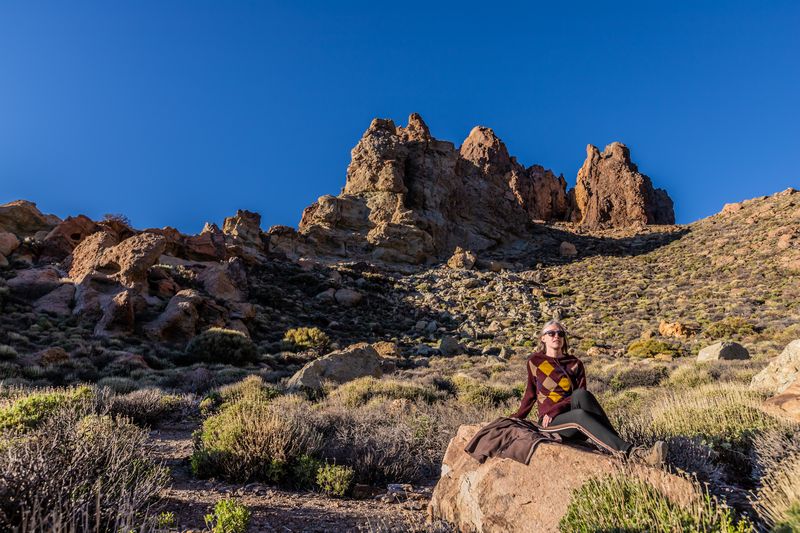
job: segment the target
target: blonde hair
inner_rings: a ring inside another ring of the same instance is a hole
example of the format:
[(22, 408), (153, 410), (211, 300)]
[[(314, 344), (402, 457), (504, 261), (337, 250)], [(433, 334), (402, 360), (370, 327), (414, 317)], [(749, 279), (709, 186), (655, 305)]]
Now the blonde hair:
[(544, 324), (540, 331), (538, 339), (537, 352), (545, 352), (546, 348), (544, 344), (541, 339), (545, 332), (552, 326), (556, 326), (565, 333), (563, 346), (562, 348), (562, 352), (565, 356), (569, 354), (569, 348), (567, 338), (567, 329), (560, 321), (556, 320), (550, 320)]

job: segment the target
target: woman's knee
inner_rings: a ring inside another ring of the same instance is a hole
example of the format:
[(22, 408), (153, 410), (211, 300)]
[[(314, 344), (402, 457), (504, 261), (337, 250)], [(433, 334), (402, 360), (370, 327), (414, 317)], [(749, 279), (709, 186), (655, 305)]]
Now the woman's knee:
[(577, 389), (572, 392), (571, 399), (571, 403), (573, 406), (577, 403), (587, 400), (594, 397), (585, 389)]

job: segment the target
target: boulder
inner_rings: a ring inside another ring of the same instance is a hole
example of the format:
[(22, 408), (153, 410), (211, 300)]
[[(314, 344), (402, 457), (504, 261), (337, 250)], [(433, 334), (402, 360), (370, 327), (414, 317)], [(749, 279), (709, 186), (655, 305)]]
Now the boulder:
[(99, 230), (100, 226), (84, 215), (80, 215), (76, 217), (68, 217), (49, 232), (43, 240), (42, 258), (51, 261), (61, 261), (69, 255), (81, 241), (91, 234)]
[(769, 391), (775, 394), (779, 394), (783, 392), (794, 382), (800, 377), (800, 338), (790, 342), (785, 348), (779, 356), (760, 372), (753, 377), (750, 387), (753, 389), (761, 389)]
[(238, 258), (232, 261), (220, 264), (206, 264), (197, 276), (197, 280), (201, 282), (205, 290), (212, 296), (219, 299), (232, 302), (239, 302), (244, 300), (244, 295), (242, 290), (246, 285), (246, 274), (240, 260)]
[(0, 255), (8, 257), (19, 247), (20, 243), (19, 239), (12, 233), (8, 232), (0, 232)]
[(146, 232), (129, 237), (119, 242), (114, 234), (106, 231), (101, 231), (91, 235), (82, 241), (73, 252), (69, 276), (79, 285), (87, 276), (99, 274), (117, 282), (126, 287), (140, 290), (146, 287), (148, 269), (155, 264), (164, 251), (168, 240), (164, 236)]
[[(456, 531), (471, 532), (502, 532), (519, 531), (542, 533), (559, 531), (558, 524), (570, 502), (570, 494), (592, 477), (617, 472), (620, 466), (619, 461), (611, 456), (581, 448), (555, 443), (542, 443), (535, 449), (528, 466), (510, 459), (492, 458), (480, 464), (465, 452), (464, 448), (480, 427), (476, 425), (460, 427), (449, 444), (443, 460), (440, 478), (434, 490), (428, 509), (429, 520), (445, 520), (454, 526)], [(680, 494), (687, 498), (695, 498), (697, 493), (689, 481), (661, 470), (642, 466), (631, 466), (629, 471), (657, 487), (671, 486), (670, 494)], [(554, 464), (558, 466), (558, 475), (553, 475)]]
[(33, 303), (33, 307), (36, 312), (52, 314), (58, 316), (69, 316), (72, 312), (71, 306), (76, 290), (74, 285), (70, 283), (64, 283), (57, 288), (46, 294), (38, 299)]
[(60, 275), (57, 269), (53, 267), (48, 266), (46, 267), (26, 269), (17, 272), (17, 276), (8, 280), (7, 285), (12, 292), (21, 297), (30, 300), (39, 298), (59, 287), (61, 283), (60, 279)]
[(577, 250), (574, 244), (565, 241), (560, 244), (559, 251), (559, 255), (562, 257), (573, 257), (577, 255)]
[(198, 308), (203, 302), (203, 298), (198, 291), (191, 289), (186, 289), (178, 292), (170, 300), (165, 310), (153, 321), (144, 326), (144, 330), (146, 335), (152, 339), (175, 343), (187, 342), (196, 334), (200, 316)]
[(345, 288), (335, 290), (334, 297), (338, 304), (346, 306), (353, 306), (358, 304), (362, 301), (363, 295), (359, 292), (351, 289)]
[(0, 268), (4, 268), (9, 266), (10, 263), (8, 261), (5, 255), (1, 254), (0, 255)]
[(639, 172), (637, 166), (631, 161), (629, 149), (618, 141), (608, 145), (602, 153), (593, 145), (587, 145), (587, 157), (578, 174), (575, 188), (571, 191), (573, 200), (572, 220), (590, 229), (598, 229), (614, 227), (633, 227), (649, 224), (674, 224), (675, 219), (672, 200), (664, 190), (654, 188), (649, 177)]
[(720, 360), (744, 360), (750, 358), (748, 350), (740, 344), (732, 341), (722, 341), (708, 346), (700, 350), (697, 357), (697, 362)]
[(792, 384), (779, 394), (765, 401), (763, 405), (765, 410), (775, 412), (780, 415), (788, 417), (800, 422), (800, 377), (797, 377)]
[(23, 200), (19, 200), (0, 205), (0, 232), (10, 232), (21, 238), (24, 237), (33, 237), (39, 232), (48, 232), (60, 222), (60, 219), (54, 215), (45, 215), (37, 208), (35, 203)]
[(382, 376), (381, 361), (377, 351), (367, 343), (358, 343), (350, 346), (342, 350), (336, 351), (310, 362), (290, 378), (286, 388), (299, 390), (321, 391), (325, 382), (332, 382), (338, 384), (344, 383), (360, 377), (371, 376), (379, 378)]
[(696, 335), (700, 329), (698, 325), (679, 322), (671, 323), (661, 320), (659, 325), (658, 332), (661, 336), (666, 337), (682, 338), (684, 339)]
[(107, 336), (115, 334), (123, 334), (132, 333), (134, 327), (136, 312), (145, 309), (146, 303), (131, 289), (121, 291), (110, 298), (105, 298), (102, 307), (102, 316), (100, 320), (96, 325), (94, 331), (94, 335), (99, 336)]
[(463, 345), (458, 342), (454, 337), (448, 335), (444, 335), (440, 340), (438, 349), (442, 355), (446, 356), (450, 356), (458, 354), (463, 353), (465, 349)]
[(210, 228), (207, 223), (201, 234), (192, 236), (186, 237), (184, 241), (184, 254), (187, 259), (203, 261), (214, 260), (221, 260), (225, 259), (227, 254), (224, 235), (215, 224)]
[(461, 247), (456, 247), (456, 248), (452, 255), (447, 262), (447, 266), (453, 269), (462, 269), (469, 270), (473, 268), (477, 260), (476, 254), (471, 251), (462, 249)]

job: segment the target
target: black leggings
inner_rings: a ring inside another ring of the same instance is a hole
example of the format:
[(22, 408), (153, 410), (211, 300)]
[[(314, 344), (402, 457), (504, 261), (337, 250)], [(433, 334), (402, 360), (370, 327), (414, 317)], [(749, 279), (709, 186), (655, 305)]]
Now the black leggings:
[(622, 452), (627, 453), (633, 445), (623, 440), (614, 429), (610, 421), (593, 394), (584, 389), (576, 389), (571, 396), (571, 409), (556, 416), (543, 431), (557, 433), (566, 439), (588, 439), (612, 453)]

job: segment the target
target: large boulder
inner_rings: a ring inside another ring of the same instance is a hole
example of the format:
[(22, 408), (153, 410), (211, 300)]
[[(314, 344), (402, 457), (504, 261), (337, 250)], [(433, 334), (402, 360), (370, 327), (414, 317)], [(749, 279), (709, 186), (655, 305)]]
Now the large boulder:
[(573, 200), (572, 220), (586, 227), (593, 229), (616, 227), (632, 227), (650, 224), (674, 224), (675, 220), (672, 201), (664, 189), (655, 189), (649, 177), (639, 172), (637, 166), (631, 161), (629, 149), (618, 141), (608, 145), (602, 153), (593, 145), (587, 145), (587, 157), (578, 174), (575, 189), (571, 191)]
[[(510, 459), (492, 458), (480, 464), (465, 452), (464, 448), (480, 427), (476, 425), (460, 426), (456, 435), (449, 443), (442, 465), (441, 476), (434, 490), (428, 509), (429, 519), (443, 520), (454, 525), (458, 532), (501, 532), (520, 531), (541, 533), (558, 531), (558, 523), (570, 504), (570, 493), (585, 483), (590, 477), (617, 472), (621, 463), (608, 455), (562, 444), (542, 443), (535, 450), (528, 466)], [(660, 469), (637, 466), (630, 471), (658, 487), (670, 486), (675, 489), (669, 493), (689, 495), (697, 494), (688, 480), (667, 473)]]
[(33, 237), (40, 232), (48, 232), (60, 222), (60, 219), (54, 215), (45, 215), (37, 208), (35, 203), (24, 200), (19, 200), (0, 205), (0, 231), (13, 233), (19, 237)]
[(789, 387), (779, 394), (765, 401), (763, 405), (765, 410), (775, 412), (779, 414), (793, 419), (800, 422), (800, 377), (798, 377)]
[(753, 377), (750, 387), (754, 389), (763, 389), (771, 392), (775, 394), (779, 394), (786, 390), (800, 375), (800, 339), (796, 339), (789, 343), (778, 357), (760, 372)]
[(731, 341), (721, 341), (703, 348), (699, 352), (697, 358), (697, 362), (721, 360), (744, 360), (750, 358), (748, 350), (739, 343)]
[(152, 339), (173, 343), (180, 343), (188, 341), (196, 334), (200, 317), (199, 306), (203, 303), (204, 299), (198, 291), (191, 289), (186, 289), (178, 292), (170, 300), (164, 311), (153, 321), (145, 325), (144, 330), (146, 335)]
[(339, 384), (347, 382), (357, 378), (366, 376), (381, 377), (382, 373), (381, 360), (376, 350), (369, 343), (359, 343), (338, 351), (333, 352), (308, 363), (290, 378), (287, 384), (287, 388), (292, 389), (308, 390), (316, 392), (321, 391), (325, 382), (331, 382)]
[(20, 241), (13, 233), (0, 231), (0, 255), (7, 256), (11, 255), (20, 245)]
[(84, 239), (73, 251), (69, 276), (77, 283), (81, 283), (89, 276), (102, 275), (129, 288), (143, 289), (146, 285), (148, 269), (154, 265), (165, 250), (167, 240), (164, 236), (146, 232), (131, 236), (119, 242), (114, 234), (106, 231), (99, 231)]
[(52, 314), (58, 316), (68, 316), (73, 312), (71, 307), (76, 290), (74, 285), (70, 283), (64, 283), (57, 288), (42, 296), (33, 303), (33, 307), (36, 312)]
[(228, 217), (224, 221), (222, 232), (226, 235), (230, 236), (242, 243), (259, 249), (263, 247), (260, 224), (261, 220), (261, 215), (257, 213), (245, 210), (237, 210), (236, 214), (232, 217)]
[(10, 290), (18, 296), (27, 299), (36, 299), (58, 288), (61, 283), (59, 271), (55, 267), (47, 266), (46, 267), (26, 269), (19, 271), (15, 277), (8, 280), (7, 285)]
[(101, 228), (96, 223), (84, 215), (80, 215), (76, 217), (68, 217), (49, 232), (43, 241), (43, 245), (42, 258), (47, 260), (56, 261), (60, 261), (67, 257), (83, 239), (84, 239)]

